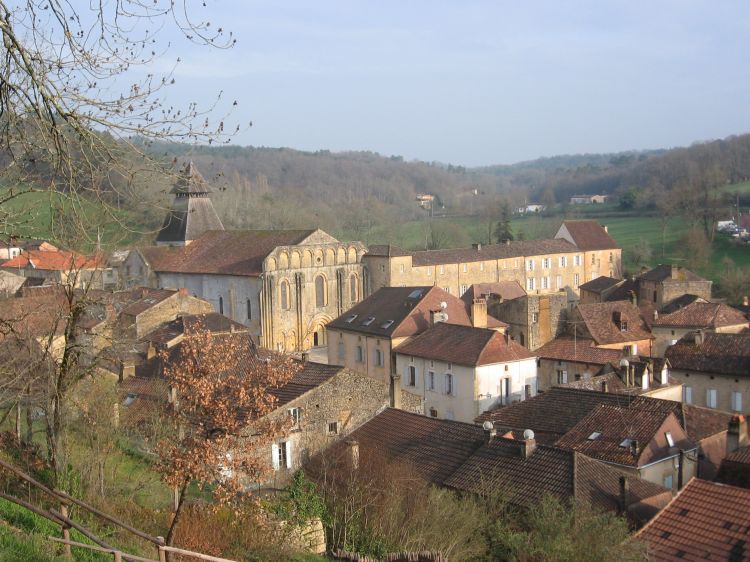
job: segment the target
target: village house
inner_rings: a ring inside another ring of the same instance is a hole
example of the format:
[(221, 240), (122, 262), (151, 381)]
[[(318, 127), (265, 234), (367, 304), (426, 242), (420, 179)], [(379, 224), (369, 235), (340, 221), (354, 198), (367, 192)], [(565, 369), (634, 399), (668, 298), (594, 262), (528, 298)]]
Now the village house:
[(687, 404), (694, 404), (736, 413), (750, 414), (750, 333), (705, 333), (700, 330), (683, 336), (677, 343), (667, 348), (665, 356), (671, 365), (673, 376), (683, 382), (683, 401)]
[(489, 245), (475, 244), (471, 248), (438, 250), (408, 251), (392, 246), (371, 246), (362, 259), (372, 290), (388, 286), (412, 286), (435, 285), (459, 297), (473, 284), (516, 281), (530, 294), (546, 294), (565, 289), (576, 295), (580, 284), (599, 275), (619, 275), (621, 270), (621, 250), (603, 227), (595, 221), (565, 221), (553, 240), (509, 241), (505, 243)]
[(615, 301), (606, 303), (586, 304), (580, 304), (569, 315), (569, 331), (579, 337), (593, 340), (597, 348), (622, 350), (625, 355), (641, 355), (650, 356), (652, 352), (652, 336), (639, 308), (628, 301)]
[(401, 389), (421, 400), (425, 413), (434, 417), (471, 423), (480, 413), (498, 404), (506, 404), (533, 396), (536, 392), (536, 357), (527, 349), (500, 332), (485, 328), (443, 323), (438, 323), (395, 348), (395, 372), (401, 375)]
[(511, 299), (493, 299), (488, 302), (488, 311), (493, 317), (500, 318), (509, 325), (508, 331), (519, 343), (534, 351), (565, 332), (567, 327), (568, 309), (575, 301), (570, 301), (570, 295), (565, 291), (559, 291), (555, 293), (543, 294), (527, 294)]
[(610, 300), (632, 300), (627, 297), (619, 299), (613, 299), (607, 298), (611, 295), (619, 288), (628, 284), (629, 280), (615, 278), (607, 276), (601, 276), (580, 285), (579, 289), (580, 293), (580, 304), (587, 304), (603, 302)]
[(361, 300), (367, 291), (360, 261), (365, 249), (360, 242), (343, 243), (321, 230), (261, 230), (225, 231), (215, 216), (206, 183), (194, 166), (188, 164), (173, 190), (175, 202), (157, 238), (157, 246), (133, 250), (123, 264), (127, 283), (164, 288), (187, 288), (188, 292), (211, 303), (218, 312), (248, 326), (256, 343), (262, 347), (280, 351), (298, 351), (326, 345), (325, 325)]
[(603, 204), (607, 202), (608, 196), (606, 195), (573, 195), (570, 199), (570, 204), (575, 205), (586, 204), (584, 205), (593, 204)]
[(393, 350), (409, 338), (421, 333), (437, 322), (445, 322), (470, 326), (471, 320), (463, 301), (437, 287), (386, 287), (382, 288), (328, 324), (328, 363), (343, 365), (389, 384), (393, 369)]
[(51, 283), (84, 288), (103, 288), (103, 272), (106, 265), (104, 261), (98, 257), (87, 257), (71, 251), (61, 250), (45, 243), (37, 249), (29, 249), (0, 264), (1, 269), (27, 278), (42, 279), (46, 283)]
[[(554, 445), (600, 406), (629, 409), (633, 405), (633, 412), (624, 412), (613, 428), (612, 434), (620, 432), (617, 428), (630, 420), (634, 431), (638, 428), (639, 411), (652, 410), (657, 412), (656, 418), (665, 419), (669, 413), (674, 414), (690, 441), (698, 446), (696, 475), (703, 478), (714, 478), (722, 460), (727, 454), (748, 443), (747, 429), (738, 427), (732, 415), (675, 401), (628, 393), (614, 393), (566, 387), (555, 387), (528, 400), (483, 413), (474, 422), (480, 424), (490, 420), (500, 435), (509, 432), (520, 435), (526, 428), (534, 431), (537, 442)], [(602, 433), (600, 428), (588, 434), (586, 438), (595, 431)], [(627, 438), (634, 438), (625, 436), (617, 445)], [(669, 467), (662, 465), (665, 470)]]
[[(533, 439), (514, 439), (475, 425), (417, 415), (394, 409), (386, 409), (351, 433), (347, 441), (339, 443), (318, 460), (318, 470), (327, 469), (329, 474), (335, 475), (335, 467), (382, 471), (392, 467), (430, 484), (469, 493), (498, 492), (513, 505), (522, 508), (532, 508), (547, 493), (562, 501), (579, 500), (597, 509), (632, 514), (645, 520), (669, 501), (670, 493), (663, 488), (635, 477), (628, 477), (616, 469), (573, 452), (535, 443)], [(625, 476), (629, 493), (621, 494), (621, 479)]]
[(707, 301), (711, 300), (712, 282), (701, 277), (689, 270), (680, 266), (672, 265), (661, 265), (640, 274), (637, 278), (638, 305), (650, 304), (660, 311), (672, 301), (685, 295), (693, 295)]
[(635, 539), (646, 544), (648, 560), (660, 561), (699, 560), (743, 561), (750, 559), (750, 543), (747, 539), (747, 530), (750, 525), (750, 512), (747, 508), (750, 503), (750, 490), (743, 488), (711, 482), (696, 478), (690, 481), (682, 491), (655, 517), (635, 535)]
[(618, 363), (625, 356), (622, 350), (597, 347), (596, 342), (591, 339), (568, 336), (561, 336), (549, 342), (540, 348), (535, 350), (538, 360), (537, 378), (539, 391), (546, 391), (554, 386), (567, 384), (575, 381), (592, 379), (604, 366), (610, 363)]
[(702, 330), (706, 333), (737, 333), (746, 329), (750, 324), (746, 316), (741, 312), (725, 304), (705, 302), (701, 299), (692, 302), (668, 314), (655, 314), (653, 319), (650, 323), (651, 331), (654, 337), (653, 352), (655, 356), (663, 357), (667, 347), (673, 345), (684, 336), (697, 330)]

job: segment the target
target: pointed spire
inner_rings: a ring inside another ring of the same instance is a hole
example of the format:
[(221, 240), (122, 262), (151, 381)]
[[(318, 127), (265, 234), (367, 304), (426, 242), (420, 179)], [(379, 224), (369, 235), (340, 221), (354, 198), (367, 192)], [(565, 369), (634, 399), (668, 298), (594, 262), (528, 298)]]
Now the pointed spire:
[(174, 194), (190, 194), (203, 195), (211, 192), (206, 181), (197, 168), (191, 159), (185, 166), (181, 172), (171, 191)]

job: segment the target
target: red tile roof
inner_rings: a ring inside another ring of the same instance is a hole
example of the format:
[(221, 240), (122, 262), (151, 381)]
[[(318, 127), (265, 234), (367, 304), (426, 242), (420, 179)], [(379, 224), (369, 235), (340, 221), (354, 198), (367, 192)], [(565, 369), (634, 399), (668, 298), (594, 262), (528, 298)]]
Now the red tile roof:
[(411, 252), (413, 266), (425, 266), (455, 263), (468, 263), (481, 261), (513, 258), (520, 257), (567, 253), (573, 253), (579, 250), (567, 240), (557, 239), (542, 240), (512, 241), (506, 244), (484, 245), (479, 248), (448, 249), (419, 251)]
[(153, 270), (159, 272), (219, 274), (245, 276), (257, 276), (262, 273), (264, 260), (276, 247), (297, 245), (317, 231), (313, 230), (271, 230), (267, 231), (257, 230), (233, 231), (216, 230), (207, 232), (187, 246), (179, 247), (151, 247), (140, 249), (140, 253)]
[(299, 371), (284, 385), (277, 389), (273, 389), (269, 392), (277, 398), (276, 408), (280, 407), (300, 397), (311, 390), (320, 386), (344, 370), (344, 367), (310, 362), (306, 362), (300, 371)]
[(67, 271), (85, 269), (93, 269), (104, 266), (104, 262), (100, 259), (96, 257), (87, 257), (73, 252), (61, 250), (28, 250), (11, 259), (0, 264), (0, 267), (7, 268), (16, 268), (20, 269), (31, 268), (40, 270), (61, 271)]
[[(442, 311), (447, 314), (449, 323), (453, 324), (472, 325), (463, 301), (437, 287), (383, 287), (328, 324), (326, 328), (381, 336), (385, 338), (406, 337), (418, 334), (430, 327), (430, 312)], [(443, 302), (447, 305), (445, 309), (441, 308)]]
[(611, 362), (617, 363), (623, 356), (623, 352), (620, 350), (601, 348), (596, 348), (596, 342), (590, 339), (582, 338), (575, 338), (567, 336), (563, 336), (554, 339), (535, 351), (536, 355), (543, 359), (582, 363), (596, 365), (605, 365)]
[(576, 246), (582, 250), (587, 251), (613, 249), (618, 249), (620, 248), (603, 227), (596, 220), (566, 220), (562, 224), (567, 230)]
[[(601, 303), (579, 304), (576, 309), (580, 315), (588, 332), (597, 345), (632, 342), (653, 339), (638, 307), (627, 301), (602, 302)], [(619, 316), (628, 324), (625, 330), (616, 324), (615, 317)]]
[(652, 321), (652, 326), (700, 328), (718, 328), (743, 325), (748, 325), (748, 319), (743, 313), (727, 305), (718, 303), (699, 302), (695, 301), (671, 313), (662, 315)]
[(636, 534), (636, 538), (646, 543), (648, 547), (648, 560), (679, 562), (686, 560), (743, 561), (750, 560), (750, 541), (747, 534), (750, 529), (750, 490), (706, 481), (694, 478), (674, 498), (670, 504)]
[(665, 356), (669, 361), (673, 369), (720, 374), (738, 377), (750, 377), (750, 333), (729, 334), (708, 332), (703, 334), (703, 344), (695, 344), (695, 334), (688, 334), (666, 350)]
[(502, 281), (493, 283), (480, 283), (471, 285), (460, 298), (469, 306), (471, 306), (475, 298), (483, 298), (487, 296), (496, 297), (505, 301), (527, 296), (526, 292), (517, 281)]
[(63, 333), (67, 321), (69, 310), (69, 303), (62, 292), (57, 291), (53, 294), (30, 297), (23, 297), (0, 299), (0, 339), (7, 338), (13, 338), (22, 339), (30, 337), (41, 337)]
[(476, 366), (510, 362), (535, 358), (534, 354), (524, 347), (495, 330), (443, 323), (438, 323), (420, 334), (410, 339), (396, 348), (395, 351), (401, 354), (449, 362), (469, 366)]

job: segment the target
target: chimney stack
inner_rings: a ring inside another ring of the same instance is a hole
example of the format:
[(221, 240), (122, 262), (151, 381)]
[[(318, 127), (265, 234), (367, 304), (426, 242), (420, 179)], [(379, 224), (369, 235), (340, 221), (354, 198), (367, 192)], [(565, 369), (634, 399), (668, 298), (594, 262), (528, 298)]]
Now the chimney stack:
[(744, 445), (748, 437), (747, 432), (747, 421), (744, 415), (738, 414), (733, 416), (729, 423), (727, 436), (726, 449), (727, 454), (736, 450), (740, 447)]
[(704, 342), (704, 335), (703, 330), (699, 330), (695, 332), (694, 343), (699, 346), (702, 346)]
[(521, 451), (522, 457), (525, 459), (529, 458), (533, 453), (536, 447), (536, 443), (534, 433), (532, 429), (525, 429), (523, 435), (524, 439), (522, 444)]
[(180, 287), (178, 291), (179, 295), (184, 296), (188, 296), (188, 292), (187, 288), (184, 287)]
[(307, 363), (309, 360), (309, 353), (307, 352), (302, 352), (301, 355), (301, 359), (302, 363)]
[(401, 376), (393, 373), (390, 377), (389, 396), (390, 394), (390, 408), (401, 409)]
[(639, 451), (638, 445), (638, 440), (636, 439), (632, 439), (631, 442), (630, 446), (630, 450), (631, 454), (635, 457), (638, 457)]
[(603, 230), (604, 228), (605, 233), (608, 233), (608, 226), (606, 225), (602, 225)]
[(488, 315), (487, 310), (487, 301), (482, 298), (474, 298), (472, 305), (471, 316), (472, 326), (476, 328), (487, 328)]
[(347, 451), (347, 455), (350, 466), (352, 470), (357, 470), (359, 467), (359, 446), (358, 441), (354, 440), (347, 440), (346, 443)]
[(629, 500), (629, 481), (627, 477), (623, 475), (619, 479), (619, 505), (620, 513), (624, 514), (627, 512)]
[(488, 444), (496, 437), (497, 432), (492, 422), (488, 420), (484, 422), (482, 426), (484, 433), (485, 443)]
[(603, 393), (607, 393), (608, 389), (608, 385), (606, 380), (603, 380), (601, 383), (601, 390)]

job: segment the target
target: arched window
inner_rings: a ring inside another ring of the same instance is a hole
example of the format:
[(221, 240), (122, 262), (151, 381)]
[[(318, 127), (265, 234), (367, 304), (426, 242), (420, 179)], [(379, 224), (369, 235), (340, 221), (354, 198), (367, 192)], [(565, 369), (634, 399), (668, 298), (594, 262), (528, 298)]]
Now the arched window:
[(285, 280), (281, 282), (280, 289), (280, 298), (281, 308), (285, 310), (289, 309), (289, 283)]
[(316, 307), (321, 308), (325, 306), (327, 301), (326, 296), (326, 282), (324, 276), (320, 275), (315, 278), (315, 297)]
[(224, 314), (224, 304), (223, 297), (221, 296), (219, 296), (219, 312), (220, 314)]
[(350, 302), (357, 302), (358, 298), (358, 279), (355, 273), (350, 276)]

